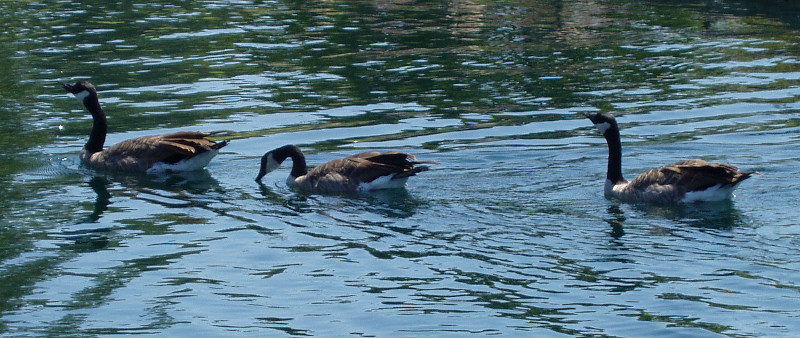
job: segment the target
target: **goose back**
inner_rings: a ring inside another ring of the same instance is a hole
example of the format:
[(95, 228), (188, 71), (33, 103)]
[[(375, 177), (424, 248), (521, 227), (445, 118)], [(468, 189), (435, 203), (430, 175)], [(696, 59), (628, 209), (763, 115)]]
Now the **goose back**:
[(227, 131), (204, 132), (186, 131), (168, 134), (142, 137), (126, 140), (103, 150), (108, 127), (106, 115), (99, 101), (96, 88), (90, 82), (80, 81), (73, 84), (63, 84), (64, 89), (73, 94), (87, 109), (91, 113), (93, 120), (93, 127), (88, 141), (82, 149), (80, 156), (82, 163), (99, 170), (108, 170), (136, 172), (188, 171), (201, 169), (206, 166), (222, 147), (226, 146), (229, 141), (217, 142), (206, 139), (206, 137)]
[(404, 187), (407, 179), (419, 172), (429, 170), (429, 166), (419, 165), (425, 163), (438, 163), (434, 161), (418, 161), (414, 155), (398, 152), (365, 152), (327, 162), (308, 171), (304, 155), (298, 146), (286, 145), (268, 152), (262, 157), (260, 170), (256, 180), (260, 181), (263, 176), (279, 167), (286, 158), (291, 158), (293, 163), (291, 173), (287, 179), (287, 184), (300, 190), (317, 193), (330, 194)]
[(751, 176), (752, 172), (742, 172), (730, 164), (718, 163), (710, 163), (700, 159), (690, 159), (681, 161), (658, 168), (645, 171), (630, 182), (620, 182), (616, 184), (607, 181), (605, 189), (606, 195), (630, 202), (692, 202), (701, 200), (710, 201), (721, 200), (729, 198), (739, 183)]
[(417, 166), (418, 162), (414, 156), (406, 153), (394, 152), (381, 153), (377, 152), (366, 152), (331, 161), (314, 168), (306, 175), (295, 178), (295, 184), (302, 189), (306, 190), (330, 193), (337, 193), (347, 191), (363, 191), (392, 188), (399, 188), (405, 186), (407, 178), (430, 168), (426, 166)]
[(607, 142), (609, 151), (608, 164), (604, 193), (608, 197), (614, 197), (626, 202), (679, 202), (716, 201), (730, 198), (738, 184), (750, 177), (755, 172), (749, 171), (744, 172), (729, 164), (721, 163), (710, 163), (700, 159), (692, 159), (679, 161), (662, 167), (646, 171), (631, 181), (624, 180), (621, 170), (621, 159), (622, 155), (619, 129), (615, 117), (609, 113), (603, 112), (594, 114), (584, 113), (602, 133)]
[(81, 151), (81, 161), (96, 169), (135, 172), (186, 171), (203, 169), (223, 146), (227, 145), (227, 141), (217, 142), (206, 139), (206, 137), (222, 132), (203, 132), (186, 131), (168, 134), (140, 137), (123, 141), (101, 151), (91, 153), (85, 149)]

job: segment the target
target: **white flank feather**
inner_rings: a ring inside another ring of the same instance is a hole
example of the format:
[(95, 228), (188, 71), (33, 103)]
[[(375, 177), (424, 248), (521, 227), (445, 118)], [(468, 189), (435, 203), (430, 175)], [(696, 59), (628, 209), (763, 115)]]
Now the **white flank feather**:
[(358, 188), (359, 191), (366, 191), (384, 189), (388, 189), (401, 188), (405, 187), (408, 177), (400, 179), (392, 179), (396, 174), (389, 174), (391, 175), (382, 176), (370, 182), (364, 182), (359, 185)]
[(711, 202), (724, 200), (730, 198), (732, 194), (736, 187), (734, 186), (728, 186), (724, 188), (719, 184), (701, 191), (697, 191), (687, 192), (681, 200), (681, 202), (688, 203), (703, 201)]
[(147, 174), (155, 174), (167, 172), (184, 171), (190, 171), (199, 170), (207, 166), (210, 162), (217, 154), (219, 150), (218, 149), (206, 152), (205, 152), (184, 160), (182, 160), (174, 164), (169, 164), (161, 162), (155, 163), (152, 167), (147, 170)]

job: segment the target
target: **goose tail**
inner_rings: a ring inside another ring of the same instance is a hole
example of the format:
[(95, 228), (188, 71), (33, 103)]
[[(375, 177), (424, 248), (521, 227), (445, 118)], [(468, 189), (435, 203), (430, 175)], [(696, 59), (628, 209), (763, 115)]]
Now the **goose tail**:
[(743, 172), (739, 172), (732, 180), (733, 185), (737, 185), (743, 181), (749, 178), (753, 175), (764, 175), (763, 173), (755, 171), (745, 171)]
[(412, 165), (425, 164), (432, 164), (437, 165), (441, 164), (440, 162), (431, 160), (421, 160), (413, 159), (409, 161)]
[(218, 150), (226, 146), (230, 143), (230, 140), (225, 140), (218, 142), (210, 148), (212, 148), (212, 150)]

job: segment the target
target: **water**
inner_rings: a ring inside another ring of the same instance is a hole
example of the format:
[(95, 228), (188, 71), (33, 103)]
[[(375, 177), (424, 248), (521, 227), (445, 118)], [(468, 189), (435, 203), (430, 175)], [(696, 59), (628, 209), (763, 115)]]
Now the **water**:
[[(11, 336), (151, 334), (164, 336), (297, 335), (332, 336), (508, 335), (519, 336), (791, 336), (800, 329), (800, 244), (796, 192), (800, 164), (798, 8), (784, 2), (530, 1), (383, 2), (153, 1), (142, 3), (3, 1), (0, 101), (0, 333)], [(205, 171), (165, 177), (94, 172), (81, 166), (77, 157), (92, 124), (88, 113), (57, 84), (79, 79), (95, 82), (110, 119), (109, 145), (130, 137), (181, 130), (233, 130), (232, 141)], [(601, 196), (607, 150), (603, 140), (581, 112), (614, 110), (622, 127), (624, 172), (629, 178), (646, 169), (691, 156), (726, 162), (763, 173), (741, 184), (734, 201), (699, 205), (628, 205)], [(299, 195), (285, 186), (288, 165), (254, 183), (260, 155), (287, 142), (302, 146), (311, 165), (365, 150), (403, 150), (442, 163), (412, 179), (407, 189), (354, 196)]]

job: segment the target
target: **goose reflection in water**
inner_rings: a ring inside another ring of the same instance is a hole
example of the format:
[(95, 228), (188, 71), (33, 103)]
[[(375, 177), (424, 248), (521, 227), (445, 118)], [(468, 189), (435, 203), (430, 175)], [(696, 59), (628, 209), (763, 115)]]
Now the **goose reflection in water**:
[[(724, 200), (723, 201), (689, 204), (682, 203), (664, 204), (644, 203), (629, 205), (635, 210), (657, 218), (672, 221), (679, 226), (688, 226), (696, 228), (727, 230), (746, 225), (741, 212), (735, 206), (732, 200)], [(611, 227), (610, 235), (616, 240), (621, 239), (625, 234), (626, 217), (623, 208), (627, 204), (615, 204), (608, 207), (607, 212), (609, 216), (605, 220)]]
[[(63, 249), (75, 252), (94, 252), (106, 249), (110, 245), (109, 234), (112, 230), (111, 227), (105, 226), (96, 227), (95, 225), (87, 227), (80, 227), (74, 230), (62, 229), (57, 233), (50, 235), (63, 241), (58, 245)], [(101, 217), (111, 203), (111, 195), (106, 187), (112, 183), (104, 177), (99, 177), (95, 176), (90, 179), (88, 183), (89, 187), (95, 192), (96, 198), (93, 204), (92, 213), (87, 216), (77, 224), (98, 224)]]
[(315, 212), (317, 206), (324, 205), (328, 209), (332, 208), (341, 209), (355, 208), (354, 213), (371, 212), (394, 218), (407, 218), (413, 216), (419, 207), (425, 205), (426, 201), (414, 196), (405, 188), (377, 190), (366, 192), (347, 192), (334, 195), (321, 195), (292, 189), (292, 194), (288, 196), (274, 191), (262, 182), (258, 182), (260, 194), (271, 204), (282, 206), (298, 213), (308, 213)]
[(747, 224), (742, 219), (742, 212), (736, 208), (734, 202), (730, 200), (721, 200), (723, 201), (689, 204), (662, 205), (654, 204), (636, 204), (635, 208), (648, 214), (675, 221), (675, 222), (698, 228), (729, 230), (735, 227)]

